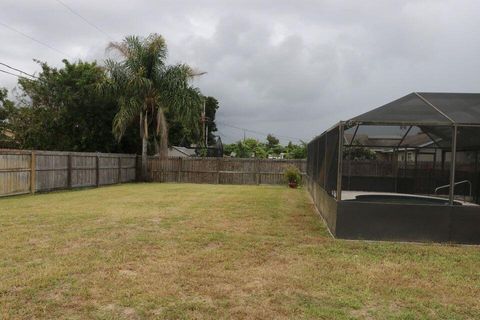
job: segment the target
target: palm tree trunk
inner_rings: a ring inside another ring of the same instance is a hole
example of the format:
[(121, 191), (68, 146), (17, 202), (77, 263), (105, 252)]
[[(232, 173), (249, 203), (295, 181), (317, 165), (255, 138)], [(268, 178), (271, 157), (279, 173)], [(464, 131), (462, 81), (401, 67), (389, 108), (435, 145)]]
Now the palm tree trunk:
[(143, 181), (147, 181), (148, 175), (147, 161), (148, 161), (147, 149), (148, 145), (148, 129), (147, 114), (143, 115), (143, 111), (140, 116), (140, 132), (142, 140), (142, 144), (141, 165), (141, 180)]
[(160, 159), (167, 159), (168, 157), (168, 127), (165, 115), (163, 111), (163, 108), (159, 107), (157, 113), (157, 135), (159, 138), (159, 155)]

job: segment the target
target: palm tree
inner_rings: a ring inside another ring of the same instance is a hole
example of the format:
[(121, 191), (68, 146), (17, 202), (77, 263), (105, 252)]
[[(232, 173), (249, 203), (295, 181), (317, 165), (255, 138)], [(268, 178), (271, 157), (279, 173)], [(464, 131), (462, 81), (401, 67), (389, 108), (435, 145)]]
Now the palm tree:
[(157, 34), (151, 34), (146, 38), (135, 36), (128, 36), (121, 42), (112, 42), (106, 48), (120, 55), (120, 62), (108, 58), (105, 62), (108, 77), (102, 88), (118, 97), (118, 111), (114, 118), (113, 125), (113, 134), (120, 140), (128, 126), (135, 121), (139, 121), (140, 127), (140, 136), (142, 140), (142, 179), (147, 180), (147, 150), (149, 135), (149, 127), (153, 128), (155, 145), (160, 157), (165, 159), (168, 155), (168, 126), (166, 118), (167, 112), (195, 132), (199, 132), (199, 122), (203, 100), (198, 88), (192, 87), (189, 83), (193, 76), (201, 75), (186, 64), (166, 65), (167, 48), (164, 38)]

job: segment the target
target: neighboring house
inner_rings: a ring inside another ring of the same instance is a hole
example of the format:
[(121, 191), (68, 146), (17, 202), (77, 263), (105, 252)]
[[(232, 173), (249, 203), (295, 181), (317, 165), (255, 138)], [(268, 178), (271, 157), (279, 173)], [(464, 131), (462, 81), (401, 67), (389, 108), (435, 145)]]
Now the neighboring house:
[(268, 159), (285, 159), (285, 156), (286, 154), (282, 152), (283, 153), (277, 154), (279, 155), (274, 155), (270, 154), (268, 155)]
[(0, 134), (1, 135), (3, 135), (7, 137), (8, 138), (13, 139), (15, 138), (15, 134), (10, 130), (8, 129), (3, 130)]
[[(394, 135), (378, 135), (356, 134), (354, 138), (352, 145), (359, 146), (364, 146), (375, 153), (378, 160), (387, 161), (391, 161), (393, 151), (392, 147), (397, 145), (401, 142), (402, 136)], [(351, 134), (345, 134), (345, 143), (349, 144), (352, 139), (353, 135)]]
[[(420, 133), (409, 135), (403, 138), (399, 135), (376, 135), (358, 134), (355, 136), (353, 145), (365, 146), (376, 154), (378, 160), (383, 161), (391, 161), (394, 155), (395, 146), (397, 150), (397, 160), (401, 163), (407, 162), (411, 163), (415, 163), (415, 155), (417, 162), (432, 162), (435, 160), (439, 164), (442, 160), (442, 150), (436, 147), (435, 143), (427, 134), (420, 132)], [(457, 152), (457, 162), (461, 163), (469, 161), (466, 153)], [(352, 134), (345, 134), (345, 143), (349, 144), (353, 136)], [(451, 156), (449, 152), (445, 152), (444, 157), (444, 162), (449, 163)], [(436, 142), (441, 144), (441, 138)]]
[(189, 147), (173, 146), (169, 148), (168, 153), (168, 157), (195, 157), (203, 155), (209, 157), (223, 157), (223, 145), (221, 139), (217, 137), (215, 144), (209, 146), (206, 149), (206, 154), (204, 153), (206, 148), (203, 148), (193, 144)]
[(4, 131), (0, 131), (0, 148), (12, 148), (16, 147), (15, 134), (11, 131), (7, 129), (2, 130)]
[(195, 157), (196, 155), (195, 149), (193, 148), (189, 148), (177, 146), (173, 146), (169, 148), (168, 152), (168, 156), (171, 157)]

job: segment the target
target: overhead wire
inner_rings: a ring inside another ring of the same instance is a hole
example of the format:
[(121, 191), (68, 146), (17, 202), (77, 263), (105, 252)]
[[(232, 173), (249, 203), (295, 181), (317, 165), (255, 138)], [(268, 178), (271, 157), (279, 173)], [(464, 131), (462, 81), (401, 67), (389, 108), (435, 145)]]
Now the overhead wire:
[[(71, 58), (71, 56), (54, 47), (49, 44), (32, 37), (25, 33), (12, 27), (5, 23), (0, 21), (0, 25), (25, 37), (54, 51), (60, 54), (65, 55)], [(104, 35), (111, 40), (114, 40), (111, 36), (96, 25), (77, 12), (72, 8), (60, 0), (56, 0), (57, 4), (58, 3), (89, 25)], [(223, 122), (216, 122), (219, 124), (246, 132), (253, 133), (259, 135), (268, 135), (273, 133), (268, 133), (241, 127)], [(4, 63), (0, 62), (0, 64), (6, 67), (31, 77), (38, 79), (37, 77), (17, 68), (12, 67)], [(302, 139), (296, 137), (280, 135), (274, 134), (279, 138), (302, 141)], [(1, 72), (15, 76), (25, 78), (25, 77), (0, 69), (0, 73)], [(222, 136), (229, 137), (224, 134), (219, 132)]]
[(262, 132), (255, 130), (250, 129), (241, 127), (231, 124), (221, 121), (217, 121), (217, 123), (222, 125), (240, 130), (247, 132), (254, 133), (258, 135), (266, 136), (269, 134), (274, 134), (275, 136), (280, 138), (294, 140), (303, 141), (301, 138), (289, 136), (282, 135), (278, 135), (274, 133), (270, 132), (271, 133)]
[[(8, 29), (25, 37), (58, 53), (72, 58), (71, 56), (64, 52), (43, 41), (37, 39), (9, 25), (5, 23), (0, 21), (0, 25), (1, 25)], [(57, 2), (73, 14), (81, 19), (92, 27), (106, 36), (110, 39), (113, 38), (100, 28), (77, 12), (72, 8), (60, 0), (56, 0)], [(30, 77), (38, 79), (39, 78), (35, 76), (17, 68), (11, 66), (7, 64), (0, 62), (0, 64), (10, 69), (14, 70)], [(2, 72), (16, 76), (19, 76), (17, 75), (6, 71), (2, 71)]]
[(0, 62), (0, 65), (2, 65), (8, 68), (16, 71), (26, 75), (33, 78), (38, 79), (38, 77), (34, 75), (28, 73), (22, 70), (11, 66), (2, 62)]
[(63, 56), (66, 56), (70, 58), (74, 58), (72, 56), (54, 47), (49, 44), (35, 38), (5, 23), (0, 21), (0, 25), (1, 25), (8, 29), (25, 37), (35, 42), (48, 48), (53, 51), (54, 51)]
[(232, 141), (232, 142), (235, 141), (235, 140), (236, 139), (231, 136), (224, 133), (224, 132), (217, 129), (216, 133), (218, 133), (218, 135)]
[(14, 76), (18, 78), (22, 78), (30, 80), (33, 80), (24, 76), (20, 75), (4, 70), (0, 69), (0, 72)]
[(86, 18), (69, 6), (62, 1), (60, 0), (56, 0), (56, 2), (63, 6), (65, 8), (73, 14), (98, 31), (108, 38), (113, 41), (114, 39), (107, 33), (100, 28), (95, 24)]

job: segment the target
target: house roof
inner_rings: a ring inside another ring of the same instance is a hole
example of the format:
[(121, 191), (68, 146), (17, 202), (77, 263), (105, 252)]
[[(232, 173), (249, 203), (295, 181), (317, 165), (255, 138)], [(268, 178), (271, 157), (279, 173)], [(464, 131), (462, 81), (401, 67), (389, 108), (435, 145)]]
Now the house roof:
[(421, 92), (414, 92), (349, 120), (350, 123), (375, 124), (392, 124), (425, 125), (480, 125), (480, 93), (443, 93)]
[[(419, 133), (408, 135), (404, 137), (400, 136), (379, 136), (364, 134), (363, 133), (355, 135), (354, 140), (352, 144), (356, 144), (364, 146), (373, 147), (424, 147), (434, 143), (428, 135), (424, 133)], [(354, 134), (349, 133), (345, 133), (345, 140), (347, 144), (350, 144)]]
[(196, 154), (195, 149), (191, 148), (182, 147), (178, 146), (173, 146), (169, 148), (169, 156), (179, 156), (192, 157), (196, 156)]

